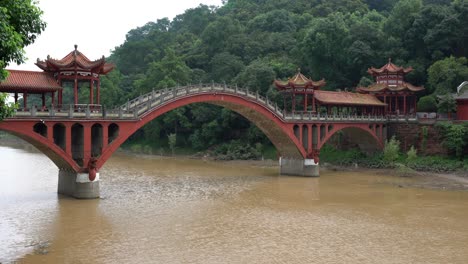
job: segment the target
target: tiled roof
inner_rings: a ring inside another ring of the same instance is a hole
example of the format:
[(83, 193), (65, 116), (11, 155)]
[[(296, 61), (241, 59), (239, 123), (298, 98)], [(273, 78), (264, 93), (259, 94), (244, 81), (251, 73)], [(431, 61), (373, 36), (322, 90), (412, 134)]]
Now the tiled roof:
[(49, 73), (43, 72), (30, 71), (12, 70), (8, 70), (9, 73), (7, 77), (4, 81), (0, 82), (0, 92), (51, 92), (63, 89), (56, 81), (53, 76)]
[(392, 74), (398, 73), (402, 73), (406, 74), (412, 71), (414, 69), (411, 67), (405, 68), (397, 66), (391, 62), (391, 60), (389, 57), (389, 62), (380, 68), (378, 69), (372, 67), (368, 69), (368, 73), (374, 76), (377, 75), (379, 75), (385, 73), (394, 73)]
[(417, 92), (421, 91), (425, 89), (423, 86), (415, 86), (409, 83), (403, 82), (402, 84), (396, 85), (389, 85), (385, 83), (375, 83), (367, 87), (358, 87), (356, 91), (364, 93), (371, 92), (380, 92), (386, 90), (395, 92), (408, 90), (409, 91), (413, 92)]
[(377, 99), (374, 95), (367, 94), (363, 94), (348, 92), (341, 92), (325, 91), (319, 90), (314, 92), (315, 99), (319, 101), (323, 104), (342, 105), (358, 105), (381, 106), (385, 106), (386, 104)]
[(457, 100), (463, 100), (468, 99), (468, 89), (463, 91), (459, 94), (454, 94), (454, 98)]
[(324, 79), (318, 81), (314, 81), (304, 76), (302, 73), (298, 72), (296, 75), (286, 81), (283, 81), (275, 80), (275, 86), (280, 89), (302, 88), (309, 89), (309, 88), (313, 88), (317, 89), (325, 85), (326, 83)]
[(53, 59), (49, 55), (45, 61), (37, 60), (36, 65), (43, 70), (49, 72), (64, 71), (71, 70), (75, 70), (75, 66), (78, 71), (90, 71), (101, 74), (106, 74), (111, 71), (115, 65), (105, 62), (105, 56), (99, 59), (94, 61), (89, 60), (84, 54), (77, 50), (77, 46), (75, 44), (75, 50), (72, 51), (63, 58), (59, 60), (57, 59)]

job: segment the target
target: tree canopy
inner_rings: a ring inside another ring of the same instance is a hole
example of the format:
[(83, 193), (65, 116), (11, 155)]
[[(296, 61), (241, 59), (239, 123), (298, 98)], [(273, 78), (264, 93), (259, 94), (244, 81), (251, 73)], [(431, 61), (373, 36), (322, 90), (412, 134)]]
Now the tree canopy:
[[(36, 6), (36, 2), (32, 0), (0, 0), (0, 81), (4, 79), (7, 75), (5, 68), (11, 62), (20, 64), (20, 63), (24, 62), (24, 47), (33, 43), (39, 34), (44, 30), (46, 25), (44, 21), (41, 20), (42, 11)], [(7, 96), (4, 95), (0, 95), (0, 120), (8, 116), (12, 111), (12, 106), (6, 103)]]
[[(370, 67), (381, 67), (390, 57), (397, 65), (414, 67), (414, 71), (407, 76), (407, 80), (416, 85), (423, 85), (427, 88), (420, 105), (427, 109), (437, 109), (437, 96), (455, 91), (459, 81), (466, 80), (468, 28), (468, 0), (332, 0), (226, 0), (221, 7), (202, 5), (188, 10), (171, 20), (166, 18), (151, 22), (129, 31), (123, 44), (115, 48), (109, 59), (117, 65), (115, 72), (103, 78), (102, 85), (103, 100), (110, 105), (118, 105), (135, 96), (154, 89), (162, 89), (171, 86), (214, 81), (247, 87), (273, 99), (280, 99), (272, 84), (273, 79), (282, 79), (292, 76), (300, 67), (303, 74), (317, 80), (325, 77), (327, 85), (324, 89), (353, 89), (360, 84), (369, 84), (373, 79), (365, 71)], [(151, 142), (166, 142), (169, 134), (177, 133), (176, 145), (200, 149), (211, 147), (226, 141), (242, 139), (252, 145), (256, 142), (269, 143), (256, 128), (251, 126), (248, 121), (234, 113), (211, 105), (198, 104), (181, 108), (149, 124), (134, 137)], [(443, 103), (439, 103), (441, 108), (450, 108)], [(282, 100), (277, 100), (278, 105), (282, 105)]]

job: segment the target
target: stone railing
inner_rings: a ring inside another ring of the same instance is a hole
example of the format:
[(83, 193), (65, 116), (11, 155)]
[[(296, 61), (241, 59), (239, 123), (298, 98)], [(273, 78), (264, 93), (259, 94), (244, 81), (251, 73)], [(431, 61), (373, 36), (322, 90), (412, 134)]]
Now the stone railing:
[(13, 118), (29, 118), (33, 117), (54, 118), (74, 118), (117, 119), (115, 118), (124, 119), (130, 119), (135, 118), (135, 114), (133, 112), (120, 109), (116, 110), (106, 110), (102, 105), (92, 104), (73, 104), (69, 105), (57, 105), (47, 108), (40, 108), (33, 106), (27, 109), (21, 108), (16, 110), (14, 114)]

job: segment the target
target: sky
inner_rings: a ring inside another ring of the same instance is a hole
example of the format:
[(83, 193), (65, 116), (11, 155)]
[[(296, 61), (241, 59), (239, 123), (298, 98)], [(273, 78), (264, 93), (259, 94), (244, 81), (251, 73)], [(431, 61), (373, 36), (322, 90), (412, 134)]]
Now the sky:
[(44, 60), (48, 55), (56, 59), (61, 59), (74, 49), (74, 45), (78, 44), (78, 49), (91, 60), (95, 60), (105, 56), (109, 56), (112, 50), (123, 43), (129, 30), (142, 26), (148, 22), (167, 17), (172, 20), (176, 15), (181, 14), (187, 9), (196, 7), (200, 4), (220, 6), (222, 0), (134, 0), (128, 1), (108, 0), (40, 0), (38, 5), (44, 13), (42, 17), (47, 24), (46, 28), (33, 44), (25, 48), (27, 60), (23, 65), (12, 63), (6, 68), (10, 69), (33, 70), (41, 70), (34, 64), (38, 58)]

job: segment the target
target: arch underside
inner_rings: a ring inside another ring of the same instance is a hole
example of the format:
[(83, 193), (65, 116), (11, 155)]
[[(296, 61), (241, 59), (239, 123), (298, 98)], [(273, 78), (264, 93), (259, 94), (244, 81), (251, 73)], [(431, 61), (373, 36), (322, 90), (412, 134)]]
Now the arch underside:
[[(55, 151), (46, 143), (42, 143), (40, 139), (37, 139), (22, 133), (16, 132), (16, 131), (0, 129), (25, 141), (32, 145), (49, 158), (57, 167), (61, 169), (73, 171), (73, 170), (77, 170), (77, 168), (75, 168), (66, 160), (60, 154)], [(40, 137), (40, 135), (36, 135), (38, 136), (33, 136), (36, 137)]]
[(247, 119), (255, 125), (264, 133), (277, 149), (281, 156), (291, 158), (299, 159), (303, 159), (303, 156), (293, 140), (284, 131), (280, 126), (275, 123), (272, 119), (267, 117), (261, 113), (251, 108), (245, 106), (230, 102), (224, 101), (220, 102), (216, 102), (208, 101), (207, 103), (220, 106), (231, 110), (241, 115)]
[(331, 138), (339, 132), (342, 131), (349, 141), (351, 143), (358, 145), (361, 151), (365, 153), (370, 154), (377, 152), (383, 148), (382, 142), (379, 139), (372, 131), (368, 129), (364, 129), (363, 127), (359, 126), (350, 126), (337, 129), (327, 138), (327, 140), (322, 143), (322, 146)]

